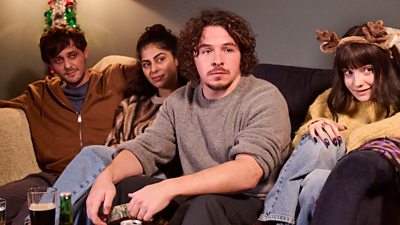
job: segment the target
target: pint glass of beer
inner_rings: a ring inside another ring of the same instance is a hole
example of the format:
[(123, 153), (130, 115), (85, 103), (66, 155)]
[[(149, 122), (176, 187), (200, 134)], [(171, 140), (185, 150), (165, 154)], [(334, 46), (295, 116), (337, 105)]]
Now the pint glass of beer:
[(28, 189), (27, 195), (29, 211), (30, 213), (30, 217), (31, 225), (55, 225), (55, 217), (56, 199), (57, 195), (56, 192), (56, 188), (50, 187), (35, 187)]

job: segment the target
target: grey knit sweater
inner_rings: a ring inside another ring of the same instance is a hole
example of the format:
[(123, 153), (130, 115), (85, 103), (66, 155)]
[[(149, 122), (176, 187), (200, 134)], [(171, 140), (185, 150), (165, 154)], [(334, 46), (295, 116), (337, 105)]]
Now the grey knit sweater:
[(236, 155), (242, 153), (252, 155), (263, 169), (264, 173), (263, 178), (255, 189), (248, 191), (246, 194), (263, 198), (274, 182), (279, 168), (288, 156), (290, 140), (290, 124), (287, 105), (283, 97), (276, 87), (266, 81), (250, 76), (242, 76), (239, 84), (233, 92), (223, 98), (215, 100), (205, 99), (199, 84), (195, 85), (188, 84), (174, 92), (166, 99), (153, 124), (142, 134), (138, 136), (134, 140), (126, 142), (120, 145), (117, 150), (127, 149), (136, 155), (143, 167), (145, 175), (153, 175), (157, 170), (157, 165), (169, 162), (175, 155), (179, 154), (184, 174), (190, 174), (234, 159)]

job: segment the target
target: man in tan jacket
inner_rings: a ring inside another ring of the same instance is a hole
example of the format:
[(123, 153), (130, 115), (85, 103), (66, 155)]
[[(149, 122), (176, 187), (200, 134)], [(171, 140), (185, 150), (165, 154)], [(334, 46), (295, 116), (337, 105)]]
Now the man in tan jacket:
[(29, 84), (26, 90), (19, 96), (8, 101), (0, 101), (0, 107), (11, 107), (23, 109), (29, 121), (37, 162), (42, 172), (29, 175), (21, 180), (4, 185), (0, 187), (0, 197), (7, 199), (7, 223), (20, 225), (28, 214), (28, 209), (26, 203), (26, 190), (33, 186), (52, 186), (66, 166), (84, 146), (104, 143), (110, 130), (112, 129), (115, 110), (122, 99), (126, 87), (135, 75), (135, 66), (125, 66), (118, 64), (109, 66), (101, 72), (86, 69), (86, 60), (88, 55), (87, 44), (84, 34), (80, 29), (65, 25), (52, 26), (44, 32), (40, 40), (41, 59), (47, 64), (54, 76), (47, 76), (42, 80)]

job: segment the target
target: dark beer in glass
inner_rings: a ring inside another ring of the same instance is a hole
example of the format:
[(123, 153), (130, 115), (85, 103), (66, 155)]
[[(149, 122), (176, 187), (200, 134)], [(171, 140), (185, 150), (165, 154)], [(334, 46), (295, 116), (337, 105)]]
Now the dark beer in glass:
[(55, 220), (56, 198), (56, 189), (52, 187), (35, 187), (28, 189), (27, 195), (28, 199), (28, 209), (29, 207), (31, 225), (55, 225)]
[(31, 225), (54, 225), (55, 223), (55, 211), (56, 205), (53, 203), (41, 203), (37, 204), (33, 203), (29, 206), (30, 217), (31, 221)]

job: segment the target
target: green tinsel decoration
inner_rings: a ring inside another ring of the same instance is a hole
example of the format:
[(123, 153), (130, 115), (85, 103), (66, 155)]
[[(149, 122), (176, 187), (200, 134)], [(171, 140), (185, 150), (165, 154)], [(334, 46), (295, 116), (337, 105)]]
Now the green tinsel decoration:
[(51, 0), (48, 2), (49, 6), (49, 10), (44, 13), (46, 26), (46, 29), (53, 25), (63, 24), (67, 24), (73, 27), (79, 27), (79, 26), (76, 21), (76, 14), (75, 10), (76, 8), (76, 4), (75, 0)]

